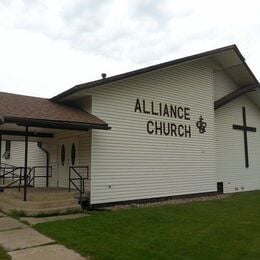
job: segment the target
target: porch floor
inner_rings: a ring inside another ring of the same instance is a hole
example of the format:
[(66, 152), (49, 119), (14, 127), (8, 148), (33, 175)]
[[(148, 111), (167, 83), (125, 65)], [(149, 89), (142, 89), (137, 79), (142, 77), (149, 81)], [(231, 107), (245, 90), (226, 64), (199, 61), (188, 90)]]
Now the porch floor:
[(6, 189), (0, 193), (0, 209), (4, 212), (9, 214), (15, 211), (18, 214), (27, 216), (42, 215), (62, 214), (69, 213), (80, 212), (81, 208), (76, 197), (78, 192), (73, 191), (69, 192), (68, 189), (62, 188), (37, 188), (31, 187), (27, 189), (27, 201), (23, 201), (23, 189), (19, 192), (18, 188), (14, 188)]

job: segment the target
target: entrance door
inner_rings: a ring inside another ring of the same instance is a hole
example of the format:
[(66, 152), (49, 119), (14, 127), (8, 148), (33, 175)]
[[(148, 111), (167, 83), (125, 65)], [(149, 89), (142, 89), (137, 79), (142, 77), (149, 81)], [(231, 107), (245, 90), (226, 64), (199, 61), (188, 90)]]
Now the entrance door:
[(78, 165), (78, 142), (74, 140), (75, 141), (70, 141), (64, 140), (64, 142), (61, 142), (59, 146), (59, 166), (58, 183), (58, 187), (62, 187), (67, 188), (69, 187), (69, 167)]

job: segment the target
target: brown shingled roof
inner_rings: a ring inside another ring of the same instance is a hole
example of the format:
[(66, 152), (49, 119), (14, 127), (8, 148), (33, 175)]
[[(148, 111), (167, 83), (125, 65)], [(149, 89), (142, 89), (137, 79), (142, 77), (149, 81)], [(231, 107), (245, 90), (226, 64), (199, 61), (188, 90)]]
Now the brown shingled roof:
[(29, 96), (19, 95), (2, 92), (0, 92), (0, 119), (2, 123), (6, 122), (10, 122), (17, 123), (34, 126), (36, 123), (43, 124), (43, 122), (47, 122), (49, 124), (67, 124), (71, 126), (79, 125), (83, 127), (94, 128), (107, 128), (107, 124), (102, 120), (95, 116), (87, 112), (75, 107), (61, 104), (53, 102), (48, 99)]

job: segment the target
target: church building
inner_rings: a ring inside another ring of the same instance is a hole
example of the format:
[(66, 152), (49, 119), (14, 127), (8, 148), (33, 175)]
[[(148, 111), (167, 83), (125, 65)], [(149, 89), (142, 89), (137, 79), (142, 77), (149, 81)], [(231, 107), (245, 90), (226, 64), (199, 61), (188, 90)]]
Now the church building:
[[(103, 74), (101, 79), (78, 85), (49, 99), (18, 95), (0, 92), (0, 106), (1, 166), (2, 172), (9, 167), (21, 167), (20, 182), (29, 184), (23, 186), (66, 188), (78, 190), (86, 197), (90, 206), (100, 206), (109, 204), (173, 198), (178, 196), (241, 192), (260, 189), (260, 85), (236, 45), (221, 48), (144, 68), (110, 77)], [(33, 171), (34, 168), (34, 178), (30, 175)], [(37, 178), (37, 169), (40, 173)]]

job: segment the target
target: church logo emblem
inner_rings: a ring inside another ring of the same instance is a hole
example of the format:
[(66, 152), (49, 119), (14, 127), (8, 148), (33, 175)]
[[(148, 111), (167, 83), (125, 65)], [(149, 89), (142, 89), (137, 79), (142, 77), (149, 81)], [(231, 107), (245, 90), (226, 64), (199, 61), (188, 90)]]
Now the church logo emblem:
[(200, 116), (199, 121), (196, 122), (196, 126), (199, 130), (199, 134), (200, 133), (202, 134), (206, 132), (207, 123), (202, 120), (205, 120), (201, 117), (203, 116)]

